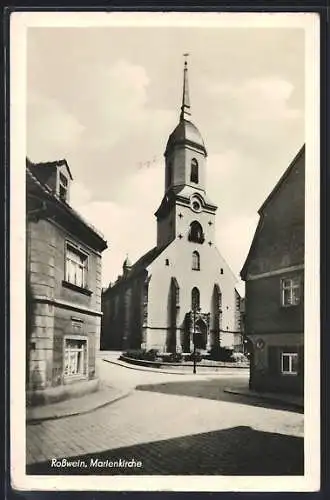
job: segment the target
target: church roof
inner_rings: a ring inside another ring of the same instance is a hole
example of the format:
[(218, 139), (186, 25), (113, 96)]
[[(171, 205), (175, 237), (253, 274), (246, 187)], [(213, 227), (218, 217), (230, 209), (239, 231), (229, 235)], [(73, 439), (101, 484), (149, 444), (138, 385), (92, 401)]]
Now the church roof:
[[(206, 152), (205, 145), (202, 137), (198, 129), (190, 120), (191, 113), (190, 108), (189, 88), (188, 81), (188, 73), (187, 58), (184, 63), (183, 82), (183, 89), (181, 110), (179, 123), (169, 137), (165, 152), (165, 156), (168, 150), (176, 145), (182, 144), (194, 146), (203, 151), (206, 156)], [(185, 58), (190, 54), (184, 54)]]
[(190, 144), (197, 147), (203, 150), (206, 155), (205, 145), (202, 137), (198, 129), (192, 122), (185, 119), (182, 119), (174, 130), (169, 137), (166, 147), (165, 155), (169, 148), (173, 148), (173, 146), (180, 144)]
[(146, 271), (147, 267), (161, 254), (170, 243), (167, 244), (167, 245), (160, 247), (155, 246), (150, 250), (143, 255), (133, 264), (128, 273), (124, 276), (120, 276), (118, 280), (114, 285), (109, 287), (104, 293), (111, 293), (116, 287), (121, 285), (129, 280), (134, 278), (141, 272)]
[(143, 269), (146, 269), (164, 249), (164, 247), (159, 248), (156, 246), (147, 252), (137, 260), (135, 264), (132, 266), (130, 274), (134, 274)]

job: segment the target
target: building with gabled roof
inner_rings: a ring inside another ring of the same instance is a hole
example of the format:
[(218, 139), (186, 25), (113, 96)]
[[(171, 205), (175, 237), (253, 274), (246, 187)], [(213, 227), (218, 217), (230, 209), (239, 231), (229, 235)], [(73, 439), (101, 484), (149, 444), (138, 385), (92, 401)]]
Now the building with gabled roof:
[(102, 293), (102, 318), (101, 345), (103, 349), (153, 348), (165, 352), (192, 352), (195, 331), (195, 348), (204, 351), (220, 345), (232, 348), (237, 330), (237, 293), (235, 289), (236, 278), (215, 245), (215, 222), (217, 206), (209, 199), (206, 187), (206, 163), (207, 153), (204, 141), (198, 129), (190, 120), (190, 105), (188, 87), (188, 69), (185, 61), (183, 83), (183, 95), (179, 123), (169, 137), (165, 150), (165, 185), (164, 194), (155, 216), (157, 220), (157, 244), (133, 265), (126, 259), (123, 265), (122, 275)]
[(26, 297), (27, 301), (26, 350), (27, 359), (26, 368), (27, 404), (40, 404), (63, 399), (71, 395), (81, 394), (95, 389), (97, 385), (96, 368), (96, 352), (99, 348), (101, 312), (101, 254), (107, 247), (107, 243), (101, 233), (77, 213), (69, 204), (71, 183), (73, 179), (69, 166), (65, 160), (43, 163), (34, 163), (26, 159)]
[(250, 370), (250, 387), (256, 390), (277, 391), (299, 393), (303, 393), (304, 369), (304, 271), (305, 227), (305, 146), (303, 146), (258, 211), (260, 218), (246, 261), (240, 274), (246, 284), (245, 305), (245, 333), (250, 342), (251, 363)]

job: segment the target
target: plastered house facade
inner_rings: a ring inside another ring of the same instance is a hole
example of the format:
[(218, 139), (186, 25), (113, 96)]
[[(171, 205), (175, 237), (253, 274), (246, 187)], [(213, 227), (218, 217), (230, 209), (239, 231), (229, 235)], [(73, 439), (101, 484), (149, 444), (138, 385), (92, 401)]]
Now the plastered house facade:
[(35, 164), (27, 160), (26, 171), (27, 202), (26, 213), (26, 297), (27, 301), (26, 350), (26, 375), (28, 403), (32, 404), (47, 403), (96, 389), (96, 352), (99, 348), (101, 315), (101, 255), (107, 244), (102, 235), (82, 218), (69, 204), (72, 177), (71, 172), (65, 160)]

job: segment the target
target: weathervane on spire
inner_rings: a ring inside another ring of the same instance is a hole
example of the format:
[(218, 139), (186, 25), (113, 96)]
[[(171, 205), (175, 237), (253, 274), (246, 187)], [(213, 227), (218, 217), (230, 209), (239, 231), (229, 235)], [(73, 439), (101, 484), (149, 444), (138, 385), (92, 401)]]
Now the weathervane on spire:
[(188, 76), (188, 67), (187, 59), (190, 54), (188, 53), (184, 53), (183, 55), (185, 59), (184, 64), (184, 71), (183, 86), (182, 107), (181, 105), (180, 121), (181, 121), (190, 116), (190, 101), (189, 97)]

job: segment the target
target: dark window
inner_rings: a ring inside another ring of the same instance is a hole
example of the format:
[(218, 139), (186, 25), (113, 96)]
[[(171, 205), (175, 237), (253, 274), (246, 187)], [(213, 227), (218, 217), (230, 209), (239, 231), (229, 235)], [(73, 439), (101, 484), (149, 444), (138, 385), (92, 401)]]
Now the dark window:
[(169, 266), (169, 259), (165, 259), (165, 265), (168, 266)]
[(180, 297), (180, 291), (179, 286), (177, 280), (173, 277), (171, 281), (172, 289), (172, 296), (176, 307), (179, 307)]
[(67, 180), (66, 176), (61, 173), (59, 175), (59, 195), (62, 200), (65, 201), (67, 200), (68, 182), (68, 178)]
[(195, 250), (192, 254), (192, 269), (195, 270), (200, 270), (200, 256), (198, 252), (196, 251)]
[(300, 302), (300, 277), (294, 277), (290, 278), (281, 280), (281, 302), (282, 306), (287, 307), (298, 305)]
[(191, 298), (191, 304), (192, 310), (195, 310), (200, 308), (200, 293), (197, 287), (195, 287), (192, 289)]
[(199, 181), (198, 162), (194, 157), (191, 161), (191, 170), (190, 181), (196, 183), (200, 182)]
[(220, 269), (220, 274), (223, 274), (223, 268)]
[(68, 185), (68, 181), (65, 175), (61, 173), (60, 174), (60, 181), (62, 185), (63, 183), (63, 186), (67, 187)]
[(199, 243), (203, 243), (205, 240), (202, 227), (200, 223), (197, 221), (193, 221), (190, 226), (190, 228), (188, 236), (188, 240), (194, 242)]
[(172, 161), (170, 161), (167, 166), (167, 180), (166, 187), (168, 188), (172, 184), (173, 178), (173, 172)]

